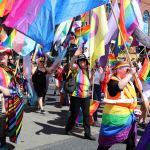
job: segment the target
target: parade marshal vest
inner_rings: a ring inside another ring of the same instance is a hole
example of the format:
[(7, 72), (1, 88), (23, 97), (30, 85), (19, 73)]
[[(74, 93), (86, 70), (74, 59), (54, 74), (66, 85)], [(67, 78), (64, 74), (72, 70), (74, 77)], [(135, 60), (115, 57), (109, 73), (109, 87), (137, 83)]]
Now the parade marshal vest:
[[(137, 104), (137, 99), (136, 92), (134, 86), (132, 82), (129, 82), (124, 88), (122, 91), (118, 92), (116, 96), (110, 96), (108, 90), (106, 89), (105, 97), (104, 98), (104, 102), (107, 104), (120, 106), (128, 108), (133, 111), (136, 108)], [(111, 79), (114, 80), (118, 81), (121, 79), (116, 78), (118, 77), (112, 76)]]

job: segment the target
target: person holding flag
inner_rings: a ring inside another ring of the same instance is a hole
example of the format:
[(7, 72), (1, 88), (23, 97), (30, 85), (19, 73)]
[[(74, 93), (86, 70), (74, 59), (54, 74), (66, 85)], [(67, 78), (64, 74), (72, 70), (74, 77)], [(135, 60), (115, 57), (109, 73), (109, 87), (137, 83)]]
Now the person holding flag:
[[(65, 128), (66, 134), (70, 135), (71, 133), (72, 135), (71, 131), (75, 124), (75, 121), (79, 113), (80, 109), (80, 107), (82, 108), (83, 116), (83, 124), (85, 133), (84, 136), (85, 139), (94, 140), (96, 138), (91, 135), (90, 122), (90, 102), (89, 95), (90, 83), (88, 65), (88, 61), (86, 57), (82, 52), (83, 51), (82, 48), (78, 48), (75, 53), (71, 60), (70, 65), (71, 70), (75, 75), (76, 76), (75, 83), (75, 88), (73, 92), (70, 97), (70, 111), (71, 113), (69, 117)], [(74, 65), (76, 58), (78, 67), (75, 67)]]
[(19, 86), (14, 75), (14, 73), (12, 69), (7, 66), (8, 61), (8, 57), (11, 53), (12, 52), (8, 49), (6, 49), (2, 48), (1, 50), (0, 48), (0, 90), (2, 95), (1, 98), (3, 97), (3, 100), (1, 100), (2, 104), (2, 110), (0, 114), (1, 114), (2, 118), (0, 120), (3, 122), (0, 122), (0, 127), (1, 131), (0, 138), (0, 149), (2, 148), (6, 148), (6, 136), (9, 136), (11, 142), (12, 142), (16, 143), (21, 129), (22, 124), (23, 112), (24, 104), (22, 99), (20, 96), (19, 90), (18, 88)]
[[(136, 72), (136, 67), (130, 68), (129, 62), (125, 61), (119, 61), (121, 62), (117, 62), (116, 66), (114, 68), (114, 73), (111, 77), (107, 84), (107, 87), (105, 92), (104, 99), (105, 104), (102, 117), (102, 123), (99, 136), (99, 145), (97, 149), (98, 150), (107, 150), (113, 145), (117, 143), (122, 143), (122, 142), (126, 143), (126, 150), (131, 150), (135, 149), (136, 143), (137, 130), (136, 115), (135, 116), (136, 110), (135, 112), (137, 105), (137, 97), (135, 87), (132, 81), (131, 81), (133, 77)], [(142, 85), (140, 85), (136, 87), (138, 87), (142, 89)], [(135, 84), (137, 83), (136, 81)]]

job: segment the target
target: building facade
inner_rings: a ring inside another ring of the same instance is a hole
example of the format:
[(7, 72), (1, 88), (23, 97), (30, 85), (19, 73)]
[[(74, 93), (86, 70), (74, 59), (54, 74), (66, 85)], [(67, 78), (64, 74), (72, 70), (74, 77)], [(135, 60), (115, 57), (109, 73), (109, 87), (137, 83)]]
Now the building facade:
[(143, 31), (146, 35), (150, 35), (150, 0), (140, 0), (140, 6), (143, 17), (144, 25)]

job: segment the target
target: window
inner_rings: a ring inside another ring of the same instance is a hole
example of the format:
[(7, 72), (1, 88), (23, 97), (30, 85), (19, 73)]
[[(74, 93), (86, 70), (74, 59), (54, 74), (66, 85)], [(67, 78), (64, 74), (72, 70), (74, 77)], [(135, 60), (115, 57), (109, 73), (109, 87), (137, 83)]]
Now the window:
[(143, 20), (144, 24), (143, 31), (146, 35), (149, 35), (149, 22), (150, 16), (148, 11), (146, 10), (145, 9), (143, 16)]

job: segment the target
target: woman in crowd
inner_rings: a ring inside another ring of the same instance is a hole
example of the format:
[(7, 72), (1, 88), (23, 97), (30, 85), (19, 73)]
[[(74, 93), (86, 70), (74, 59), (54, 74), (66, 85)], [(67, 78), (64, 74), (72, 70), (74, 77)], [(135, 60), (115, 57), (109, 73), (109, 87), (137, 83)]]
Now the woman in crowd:
[[(131, 80), (136, 72), (136, 68), (130, 68), (129, 63), (125, 61), (121, 62), (118, 62), (115, 67), (114, 69), (114, 73), (110, 78), (109, 82), (107, 83), (107, 87), (105, 93), (104, 102), (106, 103), (104, 107), (102, 118), (102, 123), (99, 136), (99, 145), (97, 150), (107, 150), (114, 144), (123, 142), (127, 143), (126, 150), (134, 150), (136, 145), (137, 126), (136, 121), (136, 117), (134, 111), (137, 105), (137, 97), (136, 93), (135, 88)], [(142, 89), (142, 85), (137, 86), (141, 89)]]
[[(79, 113), (80, 109), (80, 107), (82, 108), (83, 116), (83, 122), (85, 134), (84, 133), (84, 138), (87, 139), (91, 140), (95, 140), (95, 138), (91, 135), (90, 122), (90, 116), (89, 111), (90, 105), (89, 92), (90, 84), (88, 68), (88, 61), (85, 55), (83, 54), (82, 53), (82, 49), (78, 49), (75, 53), (71, 60), (70, 65), (70, 67), (72, 71), (75, 75), (76, 76), (75, 78), (76, 82), (75, 84), (75, 88), (70, 98), (70, 111), (71, 113), (69, 118), (68, 119), (65, 130), (66, 130), (66, 134), (71, 134), (71, 131), (74, 125), (75, 125), (75, 121)], [(76, 59), (77, 57), (77, 61), (78, 67), (76, 70), (74, 67), (74, 65), (73, 65)]]
[(20, 96), (19, 90), (18, 87), (19, 87), (15, 77), (14, 74), (13, 70), (7, 66), (8, 64), (8, 57), (10, 54), (11, 53), (10, 50), (5, 49), (1, 50), (0, 51), (0, 90), (3, 95), (3, 98), (2, 103), (3, 103), (2, 107), (1, 118), (0, 120), (4, 122), (0, 122), (0, 127), (1, 131), (0, 138), (0, 149), (5, 147), (6, 145), (6, 136), (9, 136), (11, 142), (16, 142), (21, 129), (22, 124), (23, 112), (23, 108), (24, 104)]
[(37, 60), (37, 65), (36, 67), (33, 63), (32, 68), (32, 80), (35, 92), (36, 92), (38, 99), (38, 108), (37, 112), (44, 113), (45, 113), (45, 111), (43, 107), (43, 98), (45, 97), (46, 93), (46, 77), (47, 71), (45, 65), (45, 56), (41, 56), (43, 57), (39, 57)]
[[(92, 72), (93, 73), (92, 78), (93, 76), (93, 80), (91, 77), (91, 81), (92, 79), (94, 83), (92, 84), (94, 84), (93, 95), (93, 99), (99, 101), (100, 103), (102, 102), (101, 97), (101, 81), (103, 81), (104, 77), (104, 72), (102, 67), (100, 67), (100, 65), (97, 61), (95, 67)], [(94, 113), (93, 115), (94, 121), (94, 126), (98, 126), (99, 128), (100, 124), (98, 120), (97, 114), (98, 110), (98, 107), (97, 109)]]
[(46, 75), (48, 74), (52, 74), (54, 72), (53, 68), (49, 67), (51, 66), (47, 67), (45, 66), (46, 60), (46, 56), (44, 55), (39, 55), (37, 60), (37, 64), (32, 63), (32, 78), (33, 86), (38, 98), (38, 108), (37, 112), (43, 113), (44, 115), (45, 111), (43, 107), (44, 98), (46, 94), (47, 90), (47, 85), (46, 80), (47, 82)]

